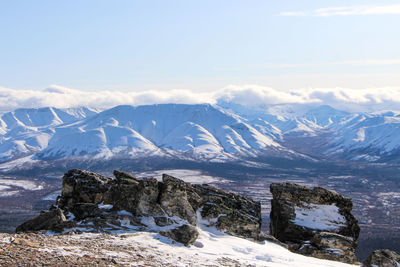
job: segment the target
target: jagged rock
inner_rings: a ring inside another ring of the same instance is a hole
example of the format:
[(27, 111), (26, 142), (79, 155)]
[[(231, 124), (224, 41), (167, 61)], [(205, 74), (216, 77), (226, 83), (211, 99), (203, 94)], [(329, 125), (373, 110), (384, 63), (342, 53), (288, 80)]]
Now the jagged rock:
[(350, 236), (357, 240), (360, 230), (357, 221), (351, 213), (352, 207), (352, 203), (351, 199), (342, 196), (336, 192), (319, 187), (311, 189), (300, 185), (287, 183), (277, 183), (271, 184), (270, 189), (273, 196), (271, 213), (270, 233), (282, 242), (288, 242), (300, 243), (305, 240), (310, 240), (316, 232), (327, 231), (337, 233), (344, 236)]
[(129, 183), (130, 183), (134, 182), (139, 183), (140, 180), (136, 178), (130, 174), (129, 173), (116, 170), (114, 170), (113, 173), (115, 177), (118, 182), (119, 183), (123, 183), (125, 181)]
[(168, 237), (172, 239), (185, 245), (189, 245), (194, 243), (197, 238), (199, 234), (195, 227), (191, 225), (185, 224), (183, 225), (178, 227), (171, 230), (161, 231), (160, 232), (161, 235)]
[(382, 250), (377, 250), (373, 251), (370, 255), (363, 263), (366, 267), (371, 267), (375, 266), (384, 267), (396, 267), (400, 266), (400, 255), (393, 251), (386, 249)]
[(23, 232), (31, 232), (43, 230), (49, 230), (60, 233), (66, 227), (71, 227), (75, 226), (75, 223), (71, 221), (67, 221), (61, 209), (57, 208), (54, 208), (48, 211), (42, 211), (40, 215), (20, 225), (16, 229), (16, 233)]
[[(164, 233), (177, 241), (187, 244), (193, 243), (198, 234), (194, 227), (198, 224), (197, 211), (201, 211), (201, 216), (211, 225), (228, 233), (257, 240), (267, 240), (261, 238), (261, 207), (260, 203), (234, 193), (227, 192), (208, 185), (192, 185), (181, 180), (168, 175), (163, 175), (162, 183), (153, 178), (138, 179), (127, 173), (114, 170), (115, 179), (110, 178), (84, 170), (70, 170), (63, 177), (63, 187), (61, 196), (57, 200), (60, 214), (68, 214), (70, 223), (79, 223), (79, 229), (86, 231), (109, 231), (115, 229), (142, 229), (147, 226), (149, 230), (153, 230), (155, 223), (158, 227), (170, 229), (176, 225), (186, 225)], [(39, 230), (51, 230), (56, 229), (61, 232), (65, 226), (65, 217), (59, 218), (52, 211), (33, 219), (40, 221), (45, 217), (55, 221), (54, 223), (41, 225)], [(24, 231), (24, 226), (20, 226), (19, 230)]]
[(336, 192), (319, 187), (311, 189), (300, 185), (287, 183), (277, 183), (270, 186), (271, 192), (273, 196), (271, 214), (270, 233), (281, 241), (290, 244), (289, 249), (295, 252), (319, 258), (340, 261), (348, 263), (357, 263), (355, 252), (357, 245), (356, 241), (360, 230), (357, 221), (351, 213), (352, 207), (352, 203), (351, 199), (342, 196)]
[(81, 220), (86, 218), (89, 217), (96, 217), (101, 215), (102, 213), (103, 212), (99, 209), (97, 204), (89, 203), (77, 203), (72, 207), (71, 206), (70, 210), (74, 215), (77, 220)]
[(109, 191), (111, 179), (96, 173), (91, 172), (84, 170), (80, 170), (74, 169), (69, 171), (63, 176), (62, 189), (61, 197), (58, 200), (58, 206), (62, 209), (67, 209), (72, 208), (75, 204), (80, 203), (87, 203), (98, 204), (104, 202), (110, 202), (109, 194), (104, 194)]
[(152, 178), (145, 178), (147, 179), (142, 179), (138, 182), (134, 180), (124, 180), (124, 183), (118, 183), (113, 189), (112, 198), (116, 209), (121, 210), (125, 210), (131, 213), (136, 216), (156, 216), (165, 215), (161, 208), (158, 201), (160, 192), (160, 185), (156, 179)]
[(306, 255), (310, 255), (319, 258), (323, 259), (339, 261), (347, 263), (357, 263), (356, 250), (357, 245), (352, 237), (348, 237), (333, 233), (325, 232), (320, 232), (315, 235), (311, 240), (311, 245), (318, 249)]
[[(197, 217), (195, 211), (189, 202), (187, 192), (187, 188), (192, 186), (182, 181), (169, 175), (163, 174), (162, 178), (163, 182), (161, 188), (160, 198), (159, 199), (161, 207), (169, 216), (177, 216), (188, 221), (191, 225), (197, 225)], [(196, 193), (193, 192), (192, 195)]]
[(195, 190), (202, 199), (202, 205), (201, 214), (202, 218), (207, 220), (211, 223), (209, 224), (217, 227), (217, 229), (222, 230), (235, 235), (257, 239), (261, 232), (261, 204), (249, 198), (233, 193), (224, 191), (209, 185), (194, 185)]

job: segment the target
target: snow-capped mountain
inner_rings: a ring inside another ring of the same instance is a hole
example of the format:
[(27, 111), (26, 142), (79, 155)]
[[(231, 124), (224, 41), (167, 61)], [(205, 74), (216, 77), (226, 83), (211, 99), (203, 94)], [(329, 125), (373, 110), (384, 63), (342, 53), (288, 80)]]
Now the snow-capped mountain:
[[(155, 153), (160, 154), (171, 152), (187, 153), (196, 156), (227, 158), (235, 154), (247, 155), (270, 149), (281, 149), (280, 145), (269, 136), (262, 133), (238, 116), (229, 113), (220, 108), (208, 104), (200, 105), (185, 105), (166, 104), (137, 107), (129, 106), (120, 106), (97, 113), (81, 112), (69, 110), (69, 114), (77, 114), (81, 116), (60, 117), (57, 112), (64, 115), (65, 110), (45, 109), (42, 121), (37, 122), (31, 119), (31, 113), (36, 114), (40, 111), (28, 110), (18, 110), (13, 113), (4, 114), (5, 125), (2, 145), (4, 161), (14, 157), (23, 156), (31, 153), (35, 159), (58, 159), (73, 156), (91, 156), (107, 158), (117, 155), (134, 156), (141, 156)], [(22, 149), (16, 149), (6, 144), (10, 142), (14, 144), (23, 143)], [(9, 117), (16, 117), (15, 113), (19, 115), (14, 124), (9, 123)], [(13, 154), (16, 150), (21, 154)], [(33, 137), (37, 142), (30, 141)]]
[(48, 107), (49, 108), (29, 109), (18, 109), (14, 111), (3, 114), (0, 118), (0, 161), (6, 161), (21, 157), (23, 156), (32, 155), (46, 148), (50, 139), (53, 137), (55, 128), (61, 125), (72, 123), (94, 115), (98, 112), (96, 109), (84, 108), (86, 107), (80, 108), (60, 109)]
[[(102, 111), (88, 108), (60, 109), (53, 108), (21, 109), (2, 114), (0, 118), (0, 161), (5, 162), (25, 157), (39, 161), (43, 160), (66, 159), (70, 157), (90, 157), (108, 159), (116, 156), (120, 157), (175, 156), (199, 160), (226, 160), (254, 157), (276, 152), (298, 156), (311, 150), (316, 151), (312, 156), (318, 155), (355, 160), (374, 161), (396, 156), (400, 151), (400, 116), (398, 112), (392, 111), (369, 113), (351, 113), (337, 110), (329, 106), (289, 104), (254, 107), (250, 108), (235, 104), (222, 102), (217, 105), (203, 104), (196, 105), (174, 104), (167, 104), (140, 106), (119, 106)], [(302, 143), (307, 149), (302, 150)], [(303, 140), (314, 140), (309, 143)]]

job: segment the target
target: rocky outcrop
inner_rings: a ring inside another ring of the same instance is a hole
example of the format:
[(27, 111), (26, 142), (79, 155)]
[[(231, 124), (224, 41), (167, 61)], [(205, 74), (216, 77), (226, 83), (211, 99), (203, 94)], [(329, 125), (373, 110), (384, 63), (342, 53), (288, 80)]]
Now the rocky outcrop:
[(218, 229), (223, 230), (236, 235), (250, 238), (259, 239), (261, 220), (261, 207), (260, 203), (256, 202), (249, 198), (236, 194), (224, 191), (209, 185), (194, 185), (193, 187), (202, 200), (200, 204), (201, 208), (200, 211), (201, 217), (209, 221), (209, 225), (214, 226)]
[(61, 209), (55, 207), (51, 207), (50, 211), (42, 211), (39, 216), (20, 225), (16, 229), (16, 233), (23, 232), (37, 231), (45, 229), (58, 233), (62, 232), (63, 229), (69, 227), (73, 227), (77, 225), (72, 221), (67, 221)]
[(288, 244), (290, 249), (295, 252), (324, 259), (335, 260), (350, 263), (358, 262), (355, 253), (357, 245), (356, 241), (360, 231), (357, 221), (351, 213), (353, 205), (351, 199), (342, 196), (336, 192), (319, 187), (311, 189), (300, 185), (287, 183), (271, 184), (270, 189), (273, 196), (270, 220), (270, 233), (279, 240)]
[(377, 266), (382, 267), (396, 267), (400, 266), (400, 255), (393, 251), (386, 249), (382, 250), (377, 250), (373, 251), (367, 259), (363, 262), (364, 266), (369, 267)]
[(234, 235), (261, 240), (266, 240), (265, 235), (261, 235), (261, 207), (260, 203), (234, 193), (224, 191), (208, 185), (192, 185), (174, 177), (164, 174), (161, 183), (153, 178), (138, 179), (127, 173), (118, 171), (114, 171), (115, 180), (92, 172), (74, 169), (69, 171), (64, 175), (62, 193), (57, 199), (57, 207), (50, 211), (44, 213), (18, 227), (17, 231), (27, 231), (50, 230), (57, 232), (70, 231), (86, 231), (109, 232), (116, 230), (140, 230), (159, 231), (163, 235), (173, 239), (186, 245), (193, 244), (198, 235), (196, 228), (200, 221), (203, 225), (214, 226), (220, 230)]

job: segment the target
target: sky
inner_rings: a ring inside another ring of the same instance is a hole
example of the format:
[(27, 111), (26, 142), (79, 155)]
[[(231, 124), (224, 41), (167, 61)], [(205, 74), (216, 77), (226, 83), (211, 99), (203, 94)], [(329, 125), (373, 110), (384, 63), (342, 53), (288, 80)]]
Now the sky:
[(400, 86), (400, 1), (352, 0), (340, 1), (323, 0), (204, 0), (200, 1), (174, 0), (120, 0), (116, 1), (100, 0), (71, 1), (37, 0), (0, 0), (0, 87), (5, 90), (41, 92), (56, 85), (86, 92), (119, 92), (135, 94), (144, 94), (150, 90), (165, 94), (173, 90), (186, 90), (186, 93), (212, 93), (230, 86), (245, 88), (252, 84), (256, 88), (272, 88), (278, 92), (292, 92), (303, 88), (302, 93), (329, 88), (334, 94), (346, 88), (364, 90), (360, 97), (375, 90), (378, 94), (382, 90), (389, 94)]

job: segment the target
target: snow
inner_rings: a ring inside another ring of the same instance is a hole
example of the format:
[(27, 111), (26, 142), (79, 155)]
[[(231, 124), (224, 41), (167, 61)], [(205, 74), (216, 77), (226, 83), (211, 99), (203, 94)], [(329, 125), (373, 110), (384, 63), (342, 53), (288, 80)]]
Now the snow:
[(346, 220), (344, 216), (339, 213), (339, 208), (335, 204), (329, 205), (323, 205), (303, 203), (303, 207), (295, 206), (295, 212), (296, 218), (292, 221), (297, 225), (302, 226), (313, 229), (317, 229), (329, 231), (333, 231), (337, 230), (341, 227), (346, 225)]
[[(252, 241), (232, 236), (219, 232), (214, 229), (202, 226), (198, 228), (199, 236), (195, 244), (191, 246), (187, 246), (174, 242), (170, 239), (153, 232), (136, 232), (113, 235), (102, 241), (113, 247), (131, 247), (140, 248), (140, 253), (143, 258), (151, 258), (166, 265), (181, 266), (223, 266), (224, 261), (230, 261), (233, 266), (243, 265), (281, 267), (288, 266), (319, 266), (336, 267), (355, 266), (333, 261), (322, 260), (293, 253), (278, 245), (268, 242), (257, 243)], [(100, 258), (103, 254), (116, 256), (118, 262), (131, 266), (142, 266), (144, 262), (130, 260), (132, 256), (126, 251), (114, 251), (103, 249), (98, 252)], [(79, 240), (95, 239), (98, 238), (105, 239), (104, 235), (92, 233), (83, 233), (85, 234), (67, 236), (69, 238)], [(49, 252), (65, 256), (73, 254), (78, 255), (83, 252), (78, 249), (71, 249), (67, 251), (60, 247), (57, 251), (49, 250)]]
[[(114, 256), (118, 262), (131, 266), (143, 266), (145, 262), (132, 259), (131, 248), (139, 248), (142, 260), (151, 259), (169, 266), (225, 266), (229, 263), (233, 266), (269, 266), (273, 267), (296, 266), (326, 266), (337, 267), (354, 266), (338, 262), (323, 260), (296, 254), (274, 243), (266, 241), (262, 242), (256, 242), (224, 233), (211, 226), (214, 220), (201, 219), (201, 211), (197, 210), (199, 220), (197, 228), (199, 236), (193, 245), (185, 246), (159, 234), (158, 231), (174, 228), (176, 225), (160, 227), (155, 224), (153, 217), (143, 217), (140, 222), (148, 226), (148, 231), (137, 231), (137, 227), (131, 226), (129, 220), (120, 220), (121, 224), (126, 227), (124, 231), (118, 230), (112, 231), (110, 235), (95, 233), (84, 233), (77, 235), (63, 235), (64, 238), (81, 242), (88, 240), (99, 240), (103, 244), (108, 245), (96, 250), (95, 257)], [(84, 249), (65, 247), (60, 246), (54, 249), (44, 248), (44, 250), (57, 255), (82, 255)], [(174, 216), (172, 219), (177, 220), (179, 225), (187, 222)], [(120, 211), (119, 215), (133, 216), (130, 212)], [(331, 208), (322, 208), (331, 212)], [(48, 236), (55, 233), (48, 232)], [(98, 206), (103, 208), (103, 203)], [(81, 227), (82, 231), (88, 230)], [(118, 248), (117, 251), (111, 248)]]
[(317, 137), (322, 133), (331, 133), (333, 138), (329, 138), (321, 153), (331, 155), (353, 153), (348, 157), (357, 160), (375, 161), (400, 149), (400, 119), (397, 111), (389, 111), (369, 113), (347, 113), (328, 106), (289, 104), (262, 106), (252, 108), (221, 102), (222, 108), (216, 105), (204, 104), (195, 105), (171, 104), (140, 106), (118, 106), (101, 112), (89, 108), (59, 109), (49, 107), (36, 109), (20, 109), (0, 115), (0, 162), (0, 170), (8, 171), (12, 168), (41, 163), (39, 161), (81, 156), (106, 159), (119, 156), (130, 157), (146, 157), (150, 155), (166, 156), (171, 154), (180, 158), (219, 162), (235, 160), (243, 156), (255, 156), (266, 151), (278, 151), (292, 152), (285, 146), (285, 136), (298, 137)]
[(110, 210), (113, 208), (113, 205), (109, 204), (103, 204), (103, 202), (99, 204), (98, 203), (98, 207), (99, 209)]

